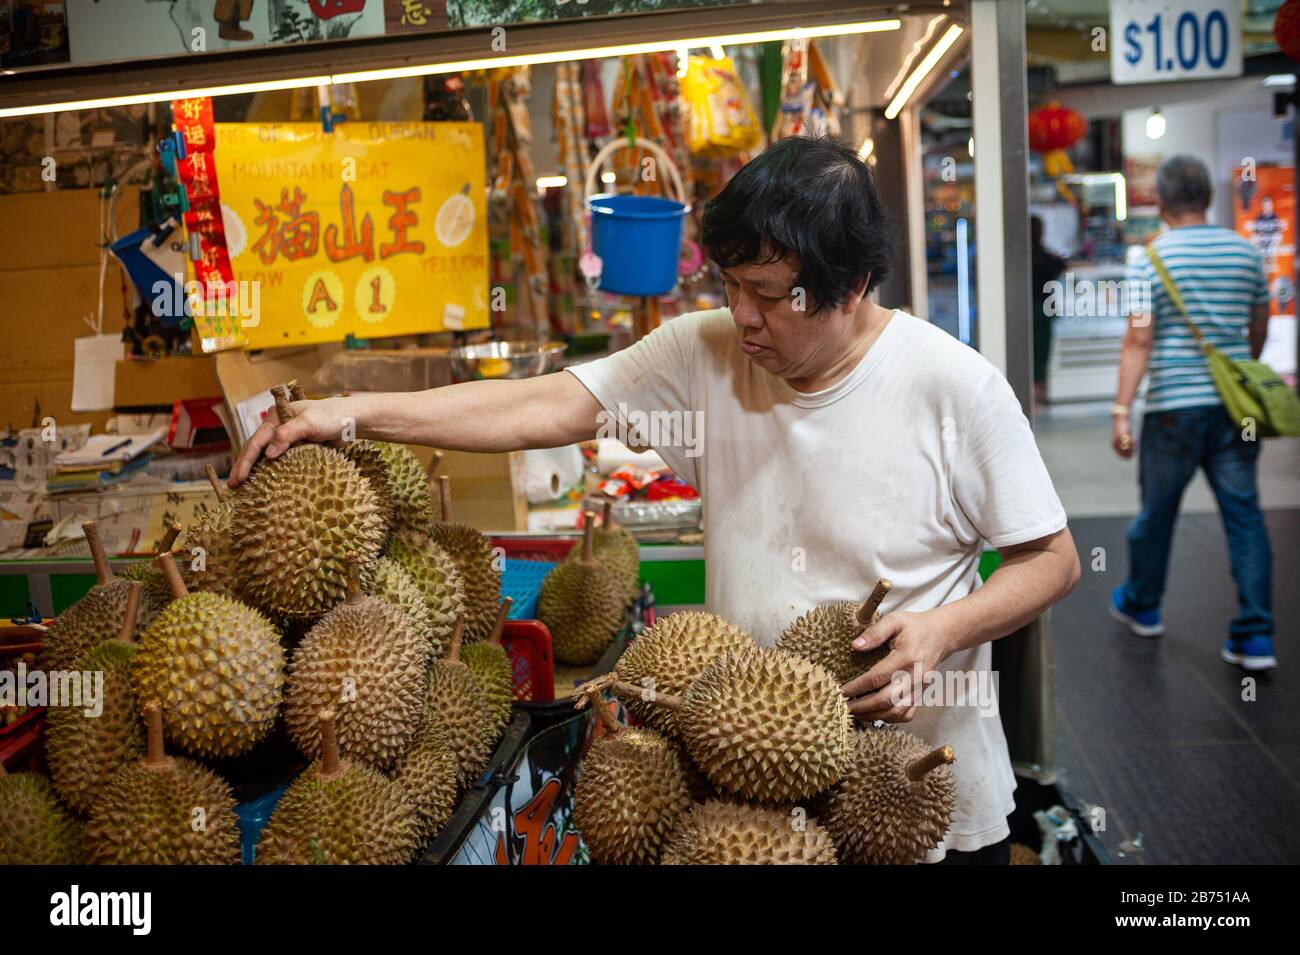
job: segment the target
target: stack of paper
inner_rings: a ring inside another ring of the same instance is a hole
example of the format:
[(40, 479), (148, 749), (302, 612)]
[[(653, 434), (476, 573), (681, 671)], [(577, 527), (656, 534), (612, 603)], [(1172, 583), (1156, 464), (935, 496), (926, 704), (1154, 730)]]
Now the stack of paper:
[(107, 486), (126, 480), (143, 470), (153, 457), (149, 450), (163, 440), (166, 428), (158, 428), (148, 434), (129, 436), (107, 434), (91, 436), (81, 449), (61, 453), (54, 459), (58, 471), (47, 480), (48, 493), (55, 494)]

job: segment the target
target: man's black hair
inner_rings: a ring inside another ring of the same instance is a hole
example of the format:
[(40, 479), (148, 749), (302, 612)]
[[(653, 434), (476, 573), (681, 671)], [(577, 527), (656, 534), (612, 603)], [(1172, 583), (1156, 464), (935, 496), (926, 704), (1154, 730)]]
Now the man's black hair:
[(1203, 213), (1209, 208), (1213, 195), (1213, 187), (1209, 171), (1200, 159), (1189, 155), (1176, 155), (1162, 162), (1157, 171), (1157, 192), (1162, 208), (1170, 214)]
[(872, 172), (852, 148), (828, 138), (791, 137), (779, 141), (742, 167), (704, 210), (701, 241), (710, 256), (723, 270), (742, 264), (775, 262), (790, 254), (798, 258), (799, 270), (795, 285), (806, 290), (810, 315), (842, 303), (866, 279), (868, 293), (887, 277), (895, 239), (876, 190)]

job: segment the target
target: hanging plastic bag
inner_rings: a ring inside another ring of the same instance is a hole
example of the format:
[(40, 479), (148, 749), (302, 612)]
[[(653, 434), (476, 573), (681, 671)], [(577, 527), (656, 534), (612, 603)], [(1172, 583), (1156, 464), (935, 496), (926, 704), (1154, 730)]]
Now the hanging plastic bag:
[(762, 141), (761, 127), (731, 57), (716, 59), (692, 56), (689, 60), (686, 76), (681, 80), (681, 93), (689, 110), (689, 143), (692, 152), (715, 157), (730, 157), (757, 147)]

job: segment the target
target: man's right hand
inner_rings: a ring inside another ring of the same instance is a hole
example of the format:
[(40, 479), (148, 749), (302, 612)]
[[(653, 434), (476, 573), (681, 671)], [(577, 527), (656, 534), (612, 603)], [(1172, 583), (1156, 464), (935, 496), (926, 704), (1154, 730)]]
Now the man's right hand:
[(274, 460), (296, 443), (304, 441), (319, 443), (339, 439), (343, 432), (345, 420), (349, 417), (346, 398), (336, 397), (312, 401), (301, 401), (290, 403), (295, 416), (286, 423), (280, 423), (273, 409), (266, 420), (243, 446), (231, 471), (228, 485), (233, 488), (245, 481), (261, 456)]

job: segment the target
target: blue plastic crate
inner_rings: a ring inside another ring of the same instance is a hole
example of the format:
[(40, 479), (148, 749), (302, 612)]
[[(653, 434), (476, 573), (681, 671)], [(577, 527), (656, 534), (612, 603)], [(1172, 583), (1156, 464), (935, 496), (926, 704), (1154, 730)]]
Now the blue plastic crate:
[(557, 563), (551, 562), (506, 558), (501, 584), (502, 595), (512, 598), (513, 602), (508, 618), (517, 620), (536, 619), (538, 598), (543, 580)]
[(281, 798), (293, 780), (293, 776), (280, 782), (265, 792), (237, 803), (236, 808), (237, 821), (241, 835), (241, 855), (243, 865), (251, 865), (254, 861), (255, 848), (261, 833)]

